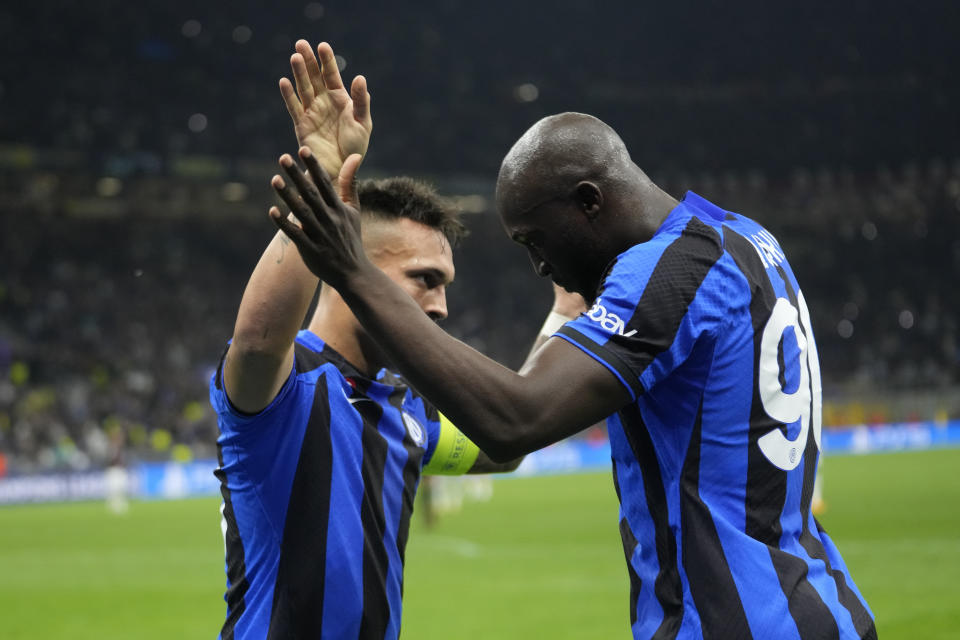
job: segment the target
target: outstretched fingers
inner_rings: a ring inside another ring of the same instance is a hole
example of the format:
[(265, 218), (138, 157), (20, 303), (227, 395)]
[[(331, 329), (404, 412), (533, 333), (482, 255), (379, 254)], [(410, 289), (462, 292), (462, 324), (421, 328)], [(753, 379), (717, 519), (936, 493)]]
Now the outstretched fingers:
[(280, 175), (275, 175), (271, 181), (271, 185), (275, 191), (296, 219), (300, 222), (300, 227), (305, 235), (309, 236), (318, 234), (319, 229), (319, 224), (314, 214), (304, 199), (299, 196), (287, 181), (285, 181)]
[(305, 189), (311, 192), (311, 196), (319, 195), (327, 207), (337, 209), (341, 202), (328, 176), (308, 147), (301, 147), (298, 154), (306, 167), (311, 180), (309, 182), (304, 175), (298, 171), (295, 182), (303, 195)]
[(303, 57), (310, 80), (315, 92), (323, 91), (324, 86), (320, 66), (318, 61), (309, 42), (304, 39), (300, 39), (295, 44), (295, 50)]
[(289, 114), (295, 125), (301, 120), (304, 114), (304, 108), (300, 101), (297, 97), (292, 84), (288, 78), (280, 78), (279, 85), (280, 91), (285, 105)]
[(291, 67), (296, 84), (296, 88), (302, 105), (307, 106), (312, 103), (316, 94), (315, 89), (311, 81), (310, 77), (304, 57), (299, 52), (293, 54), (290, 59)]
[(358, 194), (358, 185), (356, 175), (362, 160), (361, 154), (352, 154), (345, 160), (338, 178), (338, 189), (341, 200), (347, 204), (359, 210), (360, 206)]
[(328, 43), (322, 42), (317, 46), (317, 51), (321, 67), (321, 72), (323, 83), (327, 90), (333, 91), (339, 89), (344, 89), (344, 87), (334, 52)]
[(362, 124), (369, 130), (372, 126), (370, 110), (370, 102), (371, 100), (365, 77), (359, 74), (352, 82), (350, 91), (354, 109), (354, 119)]
[[(274, 206), (269, 209), (268, 215), (271, 219), (283, 233), (293, 241), (298, 247), (310, 241), (309, 240), (302, 228), (293, 222), (286, 216), (283, 215), (278, 207)], [(279, 179), (279, 176), (274, 177)]]

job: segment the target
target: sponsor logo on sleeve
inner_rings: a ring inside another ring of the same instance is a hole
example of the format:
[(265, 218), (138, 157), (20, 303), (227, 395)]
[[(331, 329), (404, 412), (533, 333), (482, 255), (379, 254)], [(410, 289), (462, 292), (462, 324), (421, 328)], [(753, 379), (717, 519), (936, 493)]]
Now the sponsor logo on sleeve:
[(588, 318), (592, 321), (597, 323), (607, 332), (624, 337), (631, 337), (637, 333), (636, 328), (625, 333), (625, 322), (616, 314), (608, 311), (602, 303), (602, 299), (598, 299), (587, 313)]

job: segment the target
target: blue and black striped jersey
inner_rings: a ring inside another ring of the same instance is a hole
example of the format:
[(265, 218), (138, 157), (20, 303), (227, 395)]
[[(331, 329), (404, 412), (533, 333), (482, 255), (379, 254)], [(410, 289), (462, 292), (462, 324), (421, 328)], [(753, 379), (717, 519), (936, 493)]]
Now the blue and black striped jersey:
[(628, 249), (611, 265), (592, 308), (554, 334), (574, 344), (608, 368), (631, 394), (632, 402), (608, 420), (616, 489), (621, 502), (620, 526), (631, 584), (631, 624), (635, 638), (875, 638), (873, 617), (832, 542), (810, 513), (811, 497), (820, 448), (821, 386), (818, 356), (805, 300), (778, 241), (755, 221), (721, 209), (690, 192), (648, 241)]
[(232, 407), (222, 386), (221, 367), (211, 380), (210, 397), (219, 419), (218, 451), (227, 573), (227, 617), (220, 636), (223, 640), (247, 638), (332, 638), (395, 639), (399, 635), (404, 554), (417, 484), (423, 467), (434, 454), (441, 428), (437, 411), (391, 373), (382, 372), (376, 381), (365, 378), (314, 334), (303, 330), (296, 339), (294, 368), (278, 396), (261, 412), (250, 417)]

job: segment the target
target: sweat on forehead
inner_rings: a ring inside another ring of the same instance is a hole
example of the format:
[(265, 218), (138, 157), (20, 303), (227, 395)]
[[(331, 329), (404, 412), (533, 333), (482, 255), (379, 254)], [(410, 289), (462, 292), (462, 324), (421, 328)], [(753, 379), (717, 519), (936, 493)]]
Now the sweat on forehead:
[(563, 113), (544, 118), (533, 125), (512, 147), (502, 162), (497, 185), (498, 197), (505, 196), (525, 202), (533, 202), (570, 188), (578, 181), (588, 179), (598, 180), (617, 172), (630, 160), (625, 145), (613, 129), (595, 117), (579, 113)]

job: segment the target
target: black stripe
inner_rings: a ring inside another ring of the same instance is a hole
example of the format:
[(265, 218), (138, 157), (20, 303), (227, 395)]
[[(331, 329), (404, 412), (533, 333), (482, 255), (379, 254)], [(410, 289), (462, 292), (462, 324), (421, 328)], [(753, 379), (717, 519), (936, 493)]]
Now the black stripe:
[(778, 380), (781, 389), (785, 389), (787, 383), (786, 379), (785, 346), (785, 340), (786, 332), (780, 338), (778, 345), (778, 351), (777, 355), (778, 361)]
[(612, 469), (614, 486), (616, 495), (618, 500), (618, 503), (622, 504), (622, 498), (621, 489), (618, 478), (617, 473), (617, 465), (616, 460), (611, 460), (612, 464)]
[(230, 346), (228, 343), (221, 355), (218, 367), (215, 376), (214, 382), (216, 390), (223, 390), (223, 366)]
[(682, 561), (689, 583), (692, 597), (700, 617), (704, 640), (746, 639), (752, 637), (741, 598), (727, 561), (711, 512), (699, 496), (699, 474), (701, 457), (702, 413), (702, 397), (682, 471), (681, 496)]
[[(401, 565), (405, 565), (405, 550), (409, 535), (409, 528), (415, 502), (417, 487), (421, 477), (422, 459), (425, 452), (423, 448), (413, 441), (408, 432), (404, 433), (403, 445), (407, 453), (407, 458), (402, 471), (404, 484), (402, 508), (398, 525), (396, 544), (399, 556), (401, 560)], [(407, 393), (407, 387), (398, 387), (390, 394), (389, 403), (399, 411), (403, 411), (402, 406)], [(437, 412), (423, 399), (425, 408), (429, 411)], [(420, 425), (425, 435), (426, 431), (425, 425)], [(401, 594), (403, 586), (402, 575), (401, 571)]]
[(804, 475), (801, 493), (801, 513), (803, 520), (803, 532), (808, 534), (809, 530), (807, 522), (810, 512), (818, 462), (819, 453), (814, 435), (810, 432), (806, 445), (804, 455)]
[(219, 466), (213, 473), (220, 481), (220, 488), (224, 503), (223, 516), (227, 524), (225, 537), (227, 576), (229, 585), (226, 593), (227, 611), (227, 616), (220, 633), (221, 640), (233, 640), (235, 626), (245, 610), (245, 595), (248, 590), (249, 585), (246, 575), (244, 550), (233, 508), (231, 495), (226, 474), (223, 470), (224, 462), (222, 451), (222, 446), (218, 443), (217, 450)]
[(652, 640), (660, 640), (677, 637), (684, 613), (682, 587), (677, 564), (676, 540), (669, 524), (667, 502), (659, 465), (649, 433), (638, 408), (632, 404), (620, 411), (622, 424), (631, 426), (623, 429), (642, 474), (647, 507), (654, 526), (654, 540), (659, 569), (654, 584), (654, 592), (663, 610), (663, 619)]
[(832, 612), (826, 605), (818, 593), (807, 579), (808, 571), (807, 562), (798, 557), (771, 546), (769, 549), (772, 563), (775, 569), (783, 592), (787, 599), (789, 610), (798, 630), (801, 640), (831, 640), (839, 637), (839, 630)]
[(330, 362), (342, 370), (343, 359), (337, 352), (325, 345), (320, 353), (311, 348), (299, 343), (295, 343), (294, 347), (295, 351), (295, 368), (298, 375), (312, 371)]
[[(843, 572), (832, 568), (821, 542), (812, 536), (806, 528), (800, 542), (811, 556), (823, 561), (829, 574), (833, 577), (837, 586), (839, 601), (850, 613), (856, 630), (862, 640), (876, 640), (877, 634), (874, 620), (864, 605), (846, 582), (846, 578)], [(819, 522), (815, 520), (818, 531), (822, 534), (826, 533)]]
[(620, 521), (619, 526), (628, 572), (630, 584), (630, 598), (629, 602), (630, 610), (630, 621), (631, 627), (637, 622), (637, 607), (640, 590), (642, 585), (642, 581), (631, 563), (631, 559), (636, 549), (638, 542), (631, 530), (625, 516)]
[(318, 378), (311, 411), (305, 432), (290, 495), (281, 548), (281, 555), (275, 584), (268, 640), (313, 637), (322, 626), (323, 604), (325, 585), (326, 555), (333, 455), (330, 431), (330, 413), (326, 373)]
[[(876, 631), (872, 617), (857, 595), (847, 583), (843, 572), (832, 568), (831, 564), (821, 541), (811, 533), (808, 525), (810, 508), (816, 471), (818, 453), (815, 441), (811, 433), (805, 452), (804, 482), (802, 496), (803, 529), (800, 539), (800, 543), (810, 556), (823, 562), (827, 572), (834, 580), (837, 590), (839, 603), (846, 608), (850, 614), (857, 632), (861, 638), (876, 637)], [(823, 532), (822, 526), (817, 522), (818, 531)]]
[(642, 391), (638, 377), (633, 371), (620, 357), (614, 350), (608, 349), (576, 330), (564, 325), (556, 332), (570, 338), (575, 342), (596, 355), (604, 362), (612, 367), (623, 379), (630, 388), (638, 392)]
[(633, 355), (632, 369), (639, 375), (660, 353), (669, 349), (675, 338), (678, 329), (700, 287), (710, 271), (723, 254), (720, 235), (713, 229), (695, 217), (690, 220), (680, 236), (664, 250), (648, 280), (634, 313), (624, 329), (625, 335), (636, 329), (636, 334), (629, 338), (619, 335), (612, 336), (611, 341)]
[(362, 472), (364, 492), (361, 508), (361, 519), (364, 537), (363, 578), (363, 610), (359, 638), (383, 638), (390, 618), (390, 608), (385, 588), (389, 561), (384, 543), (386, 524), (383, 502), (384, 471), (388, 450), (387, 440), (379, 433), (377, 427), (383, 415), (383, 409), (378, 402), (360, 402), (353, 406), (363, 417), (362, 447), (363, 453)]

